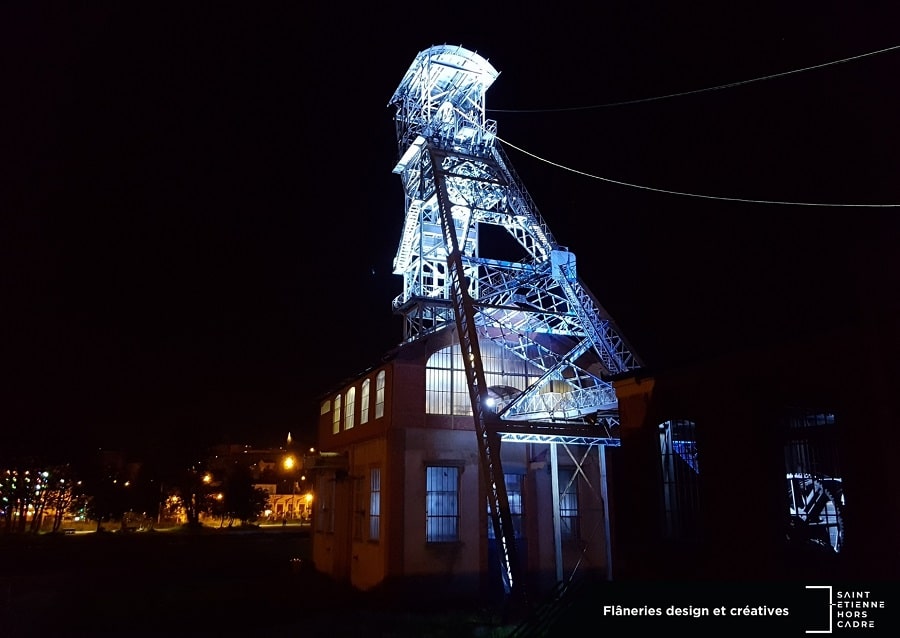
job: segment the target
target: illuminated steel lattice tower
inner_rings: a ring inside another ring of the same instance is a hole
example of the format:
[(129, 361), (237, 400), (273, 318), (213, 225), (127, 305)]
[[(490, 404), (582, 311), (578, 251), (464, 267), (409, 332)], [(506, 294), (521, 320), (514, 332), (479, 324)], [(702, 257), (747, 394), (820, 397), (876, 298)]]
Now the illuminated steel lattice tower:
[[(494, 530), (503, 550), (507, 591), (517, 576), (508, 505), (498, 449), (501, 441), (552, 441), (616, 444), (617, 400), (608, 376), (639, 367), (640, 362), (605, 310), (577, 276), (575, 256), (558, 244), (514, 171), (496, 136), (496, 122), (486, 119), (485, 93), (499, 74), (485, 58), (461, 47), (441, 45), (419, 52), (388, 104), (394, 107), (399, 161), (393, 171), (401, 177), (405, 195), (405, 219), (393, 271), (403, 277), (403, 291), (394, 301), (394, 310), (403, 317), (403, 340), (410, 343), (436, 331), (456, 328), (466, 373)], [(478, 340), (490, 340), (541, 369), (543, 375), (525, 390), (486, 386)], [(522, 259), (515, 261), (491, 258), (479, 240), (484, 224), (503, 228), (521, 249)]]

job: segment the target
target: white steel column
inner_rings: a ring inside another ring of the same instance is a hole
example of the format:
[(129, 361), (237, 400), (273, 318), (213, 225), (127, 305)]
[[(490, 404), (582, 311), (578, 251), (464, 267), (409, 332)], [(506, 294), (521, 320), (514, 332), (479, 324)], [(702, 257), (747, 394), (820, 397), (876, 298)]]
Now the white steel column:
[(606, 457), (607, 451), (607, 446), (599, 444), (598, 449), (599, 466), (601, 477), (601, 497), (603, 501), (603, 508), (605, 535), (606, 551), (607, 579), (612, 581), (612, 549), (611, 528), (609, 506), (608, 488), (607, 461)]
[(556, 577), (558, 582), (563, 582), (563, 565), (561, 543), (560, 497), (559, 492), (558, 461), (557, 443), (551, 441), (550, 446), (551, 492), (552, 490), (554, 536), (556, 571)]

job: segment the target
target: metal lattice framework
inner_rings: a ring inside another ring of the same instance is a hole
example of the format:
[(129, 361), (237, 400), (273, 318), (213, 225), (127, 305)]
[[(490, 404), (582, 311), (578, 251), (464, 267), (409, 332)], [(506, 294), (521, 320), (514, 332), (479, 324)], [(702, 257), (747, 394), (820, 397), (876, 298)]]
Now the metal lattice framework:
[[(403, 317), (403, 342), (412, 342), (439, 330), (457, 330), (467, 377), (495, 533), (503, 547), (508, 587), (517, 576), (510, 520), (498, 450), (501, 441), (549, 441), (563, 443), (618, 444), (613, 431), (618, 424), (616, 395), (607, 377), (640, 367), (640, 362), (608, 314), (578, 277), (575, 256), (558, 244), (511, 165), (496, 136), (496, 122), (486, 118), (485, 94), (499, 74), (482, 56), (458, 46), (439, 45), (419, 53), (389, 102), (394, 108), (399, 160), (393, 171), (401, 177), (405, 195), (406, 213), (393, 273), (403, 277), (403, 291), (393, 302), (394, 310)], [(522, 392), (503, 395), (500, 403), (488, 409), (488, 398), (497, 399), (497, 393), (486, 386), (478, 344), (488, 339), (543, 370), (541, 377)], [(523, 255), (517, 262), (484, 256), (490, 247), (480, 243), (481, 228), (486, 225), (503, 228)]]
[[(606, 377), (640, 367), (640, 362), (606, 311), (577, 276), (575, 255), (559, 246), (515, 172), (496, 137), (496, 122), (485, 118), (485, 93), (499, 73), (482, 57), (459, 46), (435, 46), (418, 54), (390, 102), (398, 110), (395, 118), (400, 159), (394, 170), (401, 177), (406, 197), (406, 214), (393, 272), (403, 277), (403, 291), (394, 301), (394, 308), (404, 319), (404, 341), (413, 341), (434, 331), (454, 326), (457, 319), (449, 263), (451, 240), (459, 247), (462, 280), (474, 307), (472, 326), (479, 339), (489, 339), (544, 370), (543, 377), (520, 395), (510, 399), (497, 410), (502, 422), (552, 423), (598, 417), (615, 426), (616, 398)], [(503, 228), (521, 248), (523, 258), (516, 262), (485, 257), (479, 237), (482, 224)], [(444, 208), (452, 222), (452, 231), (446, 233), (440, 219)]]

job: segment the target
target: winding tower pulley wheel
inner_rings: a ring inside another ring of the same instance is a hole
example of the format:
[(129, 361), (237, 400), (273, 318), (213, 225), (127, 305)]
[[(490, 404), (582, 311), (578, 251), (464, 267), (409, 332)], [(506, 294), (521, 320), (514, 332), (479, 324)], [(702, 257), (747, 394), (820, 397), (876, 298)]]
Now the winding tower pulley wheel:
[(844, 542), (844, 523), (843, 519), (844, 499), (841, 479), (804, 473), (787, 474), (788, 488), (787, 492), (790, 521), (788, 536), (791, 542), (817, 549), (822, 549), (835, 553), (840, 553)]

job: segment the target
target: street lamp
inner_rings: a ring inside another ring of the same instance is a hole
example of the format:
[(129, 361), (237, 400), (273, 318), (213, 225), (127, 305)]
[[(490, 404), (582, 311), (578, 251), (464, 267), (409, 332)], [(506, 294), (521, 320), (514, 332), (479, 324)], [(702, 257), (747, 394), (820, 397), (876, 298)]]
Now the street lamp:
[[(294, 517), (294, 503), (296, 491), (296, 482), (294, 479), (293, 471), (297, 464), (294, 455), (287, 455), (283, 461), (283, 466), (288, 475), (288, 479), (291, 484), (291, 498), (289, 502), (288, 509), (293, 520)], [(282, 521), (286, 523), (286, 514)]]
[(312, 492), (308, 492), (305, 496), (305, 506), (304, 517), (307, 522), (309, 521), (311, 508), (312, 506), (313, 496)]

